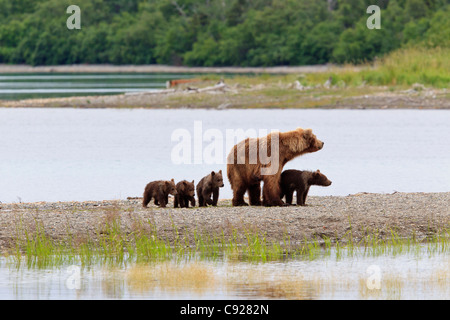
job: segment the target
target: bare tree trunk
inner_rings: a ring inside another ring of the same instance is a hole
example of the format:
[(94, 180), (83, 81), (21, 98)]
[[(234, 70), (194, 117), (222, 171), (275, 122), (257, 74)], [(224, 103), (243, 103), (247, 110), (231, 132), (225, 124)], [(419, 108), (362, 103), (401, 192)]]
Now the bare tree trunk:
[(172, 3), (180, 14), (185, 18), (186, 18), (186, 14), (183, 9), (184, 8), (180, 6), (177, 2), (178, 1), (173, 0)]

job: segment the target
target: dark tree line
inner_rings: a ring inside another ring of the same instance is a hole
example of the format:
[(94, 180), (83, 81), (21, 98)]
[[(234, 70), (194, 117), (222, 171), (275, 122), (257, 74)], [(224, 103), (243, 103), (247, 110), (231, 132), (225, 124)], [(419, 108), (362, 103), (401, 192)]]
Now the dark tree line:
[[(368, 61), (398, 48), (413, 45), (430, 47), (439, 46), (448, 47), (450, 39), (450, 0), (220, 0), (7, 0), (0, 0), (0, 63), (24, 63), (34, 65), (50, 65), (88, 63), (137, 64), (162, 64), (204, 66), (261, 66), (359, 62)], [(74, 3), (81, 8), (81, 30), (67, 30), (66, 25), (67, 15), (66, 8)], [(366, 10), (372, 3), (381, 7), (381, 30), (369, 30), (366, 26), (367, 15)]]

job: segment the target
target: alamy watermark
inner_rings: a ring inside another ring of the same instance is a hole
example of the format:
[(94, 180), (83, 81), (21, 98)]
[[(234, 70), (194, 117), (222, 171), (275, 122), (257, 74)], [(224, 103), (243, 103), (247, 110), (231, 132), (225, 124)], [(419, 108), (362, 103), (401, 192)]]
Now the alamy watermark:
[(65, 283), (67, 288), (70, 290), (77, 290), (81, 289), (81, 267), (74, 265), (68, 267), (66, 271), (69, 275), (69, 277), (67, 278)]
[(381, 269), (378, 265), (371, 265), (366, 269), (366, 273), (368, 276), (366, 281), (366, 285), (369, 290), (380, 290), (381, 288), (381, 280), (382, 276)]
[[(81, 29), (81, 10), (79, 6), (75, 5), (71, 5), (66, 9), (67, 14), (71, 14), (71, 16), (67, 19), (66, 24), (67, 28), (70, 30), (78, 29), (77, 30)], [(375, 5), (370, 5), (365, 12), (372, 15), (366, 20), (366, 25), (368, 29), (381, 29), (381, 10), (379, 6)]]
[(366, 13), (371, 14), (372, 14), (367, 20), (366, 25), (368, 29), (381, 29), (381, 11), (379, 6), (375, 5), (371, 5), (367, 8)]
[(72, 14), (68, 18), (66, 22), (66, 25), (69, 30), (77, 29), (81, 29), (81, 10), (79, 6), (75, 5), (71, 5), (66, 9), (67, 14)]
[[(172, 147), (171, 156), (171, 160), (173, 164), (234, 164), (262, 164), (261, 175), (268, 175), (273, 174), (278, 171), (279, 163), (279, 131), (274, 129), (270, 130), (270, 139), (266, 138), (269, 134), (269, 130), (265, 129), (226, 129), (224, 132), (218, 129), (208, 129), (204, 131), (202, 121), (194, 121), (193, 131), (183, 128), (175, 129), (171, 136), (171, 141), (176, 144)], [(225, 155), (233, 149), (236, 144), (236, 153), (230, 153), (228, 157)]]

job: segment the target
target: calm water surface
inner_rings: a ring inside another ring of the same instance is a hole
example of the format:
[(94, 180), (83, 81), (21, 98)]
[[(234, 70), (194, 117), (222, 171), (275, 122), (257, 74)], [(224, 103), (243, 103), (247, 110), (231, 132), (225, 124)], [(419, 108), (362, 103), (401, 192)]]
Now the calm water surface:
[(65, 73), (51, 74), (47, 73), (39, 74), (30, 74), (6, 74), (0, 75), (0, 100), (14, 100), (32, 98), (42, 98), (97, 95), (119, 94), (123, 93), (132, 92), (149, 91), (166, 87), (166, 81), (173, 79), (192, 78), (196, 76), (192, 74), (162, 74), (154, 73), (150, 74), (122, 73), (118, 74), (110, 73), (99, 73), (95, 74), (91, 73)]
[[(129, 196), (140, 196), (149, 181), (158, 179), (193, 180), (197, 182), (212, 170), (222, 170), (226, 173), (225, 158), (228, 152), (225, 141), (218, 139), (218, 144), (224, 146), (216, 151), (222, 160), (218, 163), (187, 164), (175, 164), (171, 156), (172, 152), (178, 141), (172, 141), (171, 136), (176, 129), (184, 129), (195, 138), (194, 122), (201, 121), (200, 137), (210, 129), (217, 129), (225, 138), (227, 129), (275, 129), (286, 131), (299, 127), (312, 128), (317, 137), (326, 142), (323, 150), (297, 158), (286, 165), (285, 169), (321, 170), (334, 183), (329, 187), (311, 187), (310, 195), (346, 195), (361, 192), (450, 192), (450, 112), (443, 110), (224, 110), (128, 110), (26, 109), (0, 109), (0, 202), (71, 201), (123, 199)], [(221, 198), (231, 198), (232, 194), (229, 184), (225, 180), (225, 186), (220, 192)], [(212, 143), (203, 135), (203, 152)], [(196, 151), (192, 150), (192, 163), (198, 159)]]
[(332, 251), (331, 255), (312, 260), (295, 259), (282, 262), (253, 263), (222, 261), (200, 261), (152, 263), (114, 267), (97, 265), (89, 267), (74, 265), (60, 266), (46, 269), (28, 268), (25, 264), (18, 268), (6, 258), (0, 258), (0, 300), (5, 299), (450, 299), (450, 256), (439, 251), (431, 254), (425, 246), (409, 253), (360, 256), (346, 256), (345, 249), (338, 258), (336, 251)]

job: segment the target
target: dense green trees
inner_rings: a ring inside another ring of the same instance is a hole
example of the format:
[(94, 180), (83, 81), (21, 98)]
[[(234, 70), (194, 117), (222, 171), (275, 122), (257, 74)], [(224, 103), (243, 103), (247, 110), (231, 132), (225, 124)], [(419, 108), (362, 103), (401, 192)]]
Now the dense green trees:
[[(164, 64), (206, 66), (260, 66), (358, 62), (368, 61), (400, 47), (414, 45), (434, 47), (450, 45), (450, 0), (287, 0), (75, 0), (0, 0), (0, 63), (22, 63), (38, 65), (89, 63), (138, 64)], [(381, 9), (381, 30), (369, 30), (366, 26), (367, 15), (366, 8), (371, 4), (378, 4)], [(65, 8), (76, 3), (81, 9), (81, 30), (69, 30), (65, 27), (68, 15)]]

